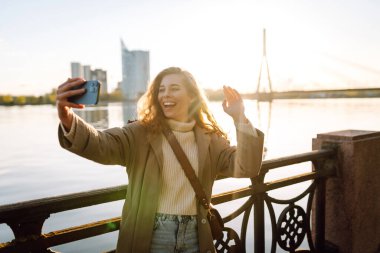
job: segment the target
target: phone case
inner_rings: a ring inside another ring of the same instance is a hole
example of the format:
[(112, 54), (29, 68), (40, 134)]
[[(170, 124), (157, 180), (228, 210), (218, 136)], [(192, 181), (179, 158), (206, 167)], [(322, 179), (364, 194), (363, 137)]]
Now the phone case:
[(82, 94), (77, 96), (73, 96), (68, 98), (68, 101), (78, 104), (92, 105), (96, 105), (98, 102), (99, 98), (100, 86), (100, 82), (97, 80), (92, 80), (86, 82), (80, 86), (78, 86), (74, 89), (79, 89), (84, 87), (86, 91)]

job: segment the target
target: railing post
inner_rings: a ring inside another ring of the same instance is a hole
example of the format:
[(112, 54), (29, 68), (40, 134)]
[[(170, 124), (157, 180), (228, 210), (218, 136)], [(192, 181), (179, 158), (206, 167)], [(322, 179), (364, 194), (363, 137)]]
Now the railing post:
[(255, 196), (254, 205), (254, 252), (257, 253), (265, 252), (265, 234), (264, 213), (264, 203), (263, 194), (259, 194)]
[[(372, 253), (378, 251), (380, 244), (380, 164), (380, 132), (353, 130), (347, 130), (322, 134), (318, 134), (316, 139), (313, 139), (313, 149), (321, 149), (328, 143), (336, 147), (337, 155), (337, 172), (335, 177), (327, 179), (325, 185), (325, 190), (323, 190), (323, 181), (313, 208), (314, 237), (319, 248), (324, 250), (324, 252), (331, 252), (331, 248), (336, 252), (338, 247), (339, 253)], [(324, 228), (316, 218), (321, 218), (324, 212)], [(323, 162), (323, 171), (327, 167)], [(325, 198), (325, 207), (323, 207), (323, 198)], [(323, 235), (320, 234), (323, 229), (325, 231)]]
[[(50, 215), (40, 215), (42, 216), (37, 216), (30, 220), (20, 220), (16, 222), (8, 222), (7, 224), (12, 230), (15, 237), (14, 243), (16, 244), (17, 252), (21, 253), (25, 252), (26, 253), (46, 253), (53, 252), (46, 247), (38, 240), (42, 235), (42, 228), (45, 221)], [(31, 246), (30, 242), (31, 240), (35, 242)]]
[[(254, 253), (261, 253), (265, 252), (265, 223), (264, 221), (265, 217), (264, 206), (265, 208), (264, 201), (264, 196), (265, 192), (261, 193), (257, 193), (254, 197), (254, 227), (253, 225), (254, 231)], [(258, 189), (262, 187), (265, 174), (261, 175), (253, 180), (253, 187)]]

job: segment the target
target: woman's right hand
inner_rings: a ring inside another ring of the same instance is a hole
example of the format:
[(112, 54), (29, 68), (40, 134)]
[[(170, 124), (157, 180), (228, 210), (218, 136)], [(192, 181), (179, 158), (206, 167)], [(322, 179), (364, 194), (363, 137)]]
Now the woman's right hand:
[(84, 88), (80, 89), (72, 90), (72, 88), (82, 84), (86, 81), (82, 78), (68, 78), (68, 80), (59, 86), (57, 91), (56, 102), (58, 113), (59, 118), (61, 122), (68, 132), (71, 128), (73, 117), (73, 112), (70, 108), (77, 108), (81, 109), (85, 107), (85, 105), (72, 103), (68, 101), (68, 98), (72, 96), (81, 94), (85, 92)]

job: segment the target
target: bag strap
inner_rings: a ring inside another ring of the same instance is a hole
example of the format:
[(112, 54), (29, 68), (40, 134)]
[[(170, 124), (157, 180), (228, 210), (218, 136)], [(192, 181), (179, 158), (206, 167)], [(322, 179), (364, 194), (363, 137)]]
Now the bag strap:
[(201, 184), (194, 171), (194, 170), (187, 157), (175, 136), (171, 129), (167, 126), (164, 126), (162, 131), (164, 135), (168, 141), (183, 170), (195, 192), (196, 197), (198, 200), (206, 210), (210, 210), (210, 205), (208, 201), (205, 193)]

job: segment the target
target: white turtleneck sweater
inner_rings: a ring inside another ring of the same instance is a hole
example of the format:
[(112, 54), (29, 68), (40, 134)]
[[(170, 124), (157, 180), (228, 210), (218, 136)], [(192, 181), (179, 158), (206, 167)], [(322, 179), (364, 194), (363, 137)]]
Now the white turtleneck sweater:
[[(162, 146), (163, 154), (162, 184), (160, 190), (157, 213), (162, 213), (180, 215), (197, 215), (195, 193), (188, 179), (185, 174), (172, 149), (166, 138), (163, 136)], [(195, 121), (185, 123), (172, 120), (168, 120), (169, 125), (185, 153), (195, 171), (195, 174), (198, 175), (198, 150), (193, 129), (195, 124)]]

